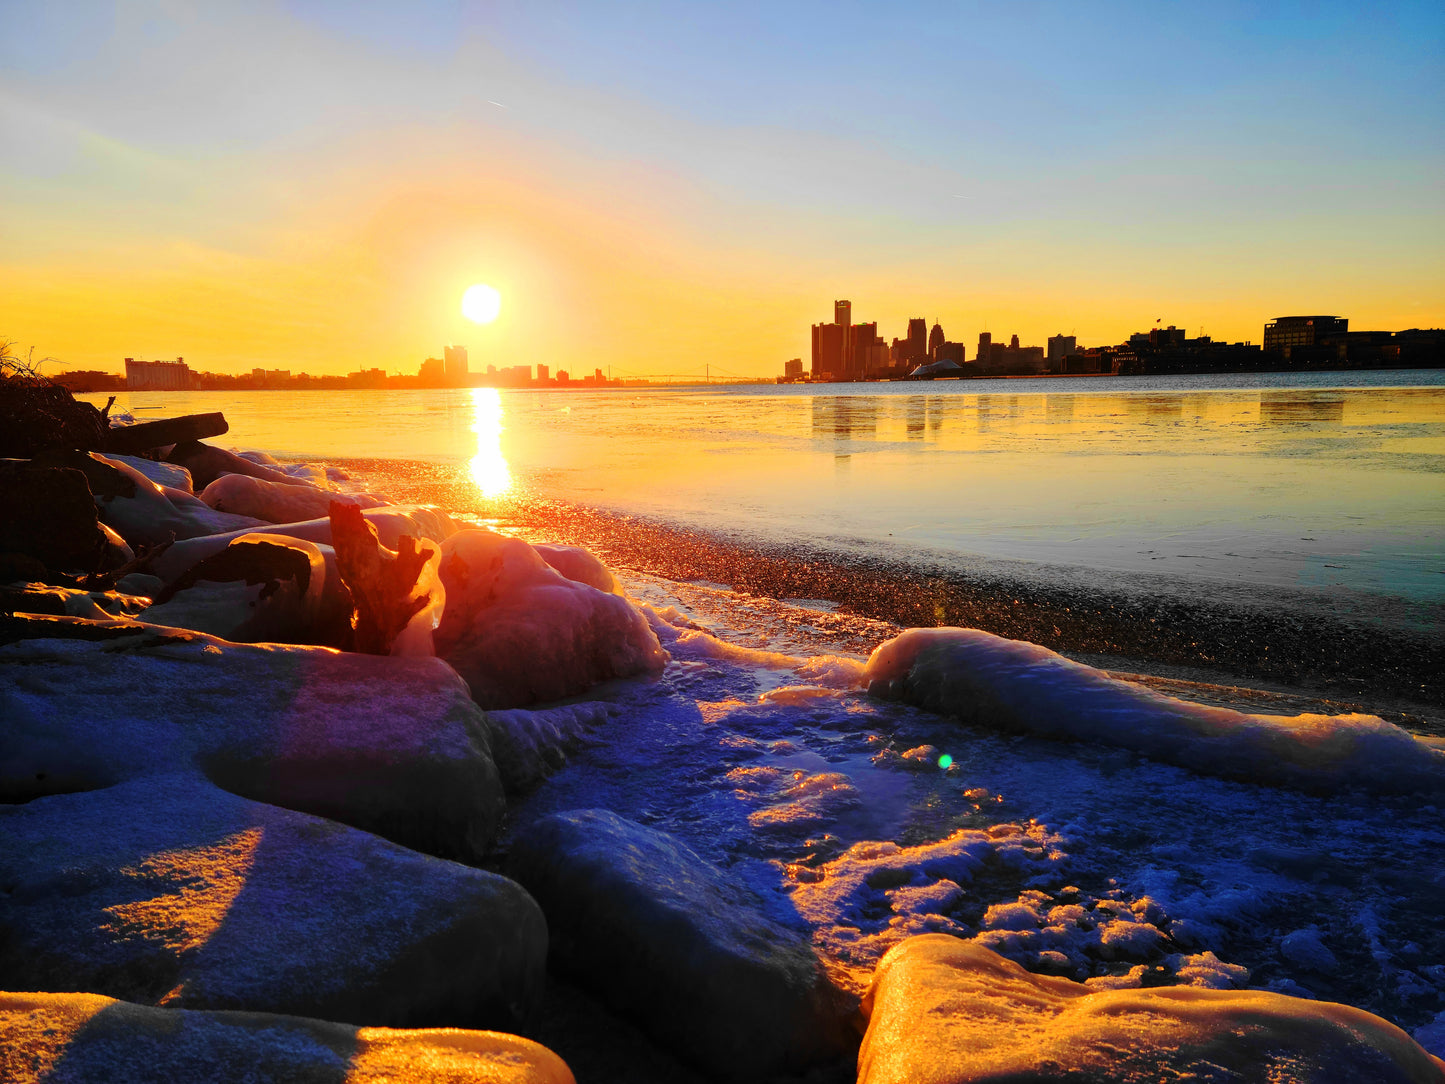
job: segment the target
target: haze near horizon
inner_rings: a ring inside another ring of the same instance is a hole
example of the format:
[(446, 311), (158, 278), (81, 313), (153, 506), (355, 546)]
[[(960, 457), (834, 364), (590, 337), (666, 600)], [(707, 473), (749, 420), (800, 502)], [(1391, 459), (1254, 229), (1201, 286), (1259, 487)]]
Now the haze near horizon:
[[(282, 4), (6, 4), (0, 11), (1, 334), (71, 369), (119, 370), (121, 357), (185, 358), (195, 368), (230, 373), (261, 366), (332, 374), (368, 367), (410, 372), (449, 341), (467, 345), (473, 369), (521, 364), (652, 377), (700, 368), (765, 378), (808, 351), (808, 324), (830, 319), (834, 297), (892, 338), (920, 315), (971, 347), (981, 329), (1039, 344), (1060, 331), (1091, 345), (1116, 342), (1159, 319), (1222, 339), (1258, 341), (1264, 320), (1298, 311), (1342, 314), (1359, 330), (1445, 324), (1445, 16), (1437, 4), (1218, 6), (1207, 13), (1142, 5), (902, 5), (884, 9), (626, 4), (607, 9), (449, 3), (401, 6), (306, 1)], [(458, 301), (472, 283), (492, 284), (505, 300), (494, 324), (466, 320)]]

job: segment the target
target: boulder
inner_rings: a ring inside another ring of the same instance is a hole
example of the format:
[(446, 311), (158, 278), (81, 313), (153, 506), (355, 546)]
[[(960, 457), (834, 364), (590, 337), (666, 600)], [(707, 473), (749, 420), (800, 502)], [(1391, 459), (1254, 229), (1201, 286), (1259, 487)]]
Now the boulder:
[(1098, 990), (1068, 980), (1032, 974), (984, 948), (941, 934), (924, 934), (898, 944), (881, 960), (863, 1007), (870, 1019), (859, 1055), (859, 1084), (961, 1084), (986, 1081), (1077, 1082), (1224, 1080), (1270, 1084), (1325, 1084), (1370, 1081), (1374, 1084), (1439, 1084), (1445, 1067), (1398, 1028), (1360, 1009), (1259, 991), (1226, 991), (1186, 987)]
[(257, 533), (236, 538), (223, 549), (197, 563), (159, 593), (143, 617), (147, 622), (209, 633), (234, 642), (324, 643), (332, 629), (325, 627), (323, 605), (326, 581), (326, 560), (317, 546), (306, 541)]
[(229, 427), (222, 413), (213, 412), (137, 423), (121, 426), (113, 426), (108, 430), (105, 446), (106, 450), (131, 455), (153, 449), (225, 434)]
[(575, 1084), (565, 1062), (541, 1045), (513, 1035), (483, 1031), (369, 1028), (292, 1016), (248, 1012), (160, 1009), (84, 993), (0, 993), (0, 1078), (17, 1084), (74, 1084), (103, 1080), (113, 1084), (155, 1084), (159, 1081), (245, 1080), (254, 1084), (289, 1084), (302, 1081), (366, 1084), (423, 1079), (436, 1084)]
[(112, 527), (131, 546), (156, 545), (170, 538), (183, 539), (264, 526), (262, 520), (216, 511), (185, 491), (158, 485), (133, 467), (117, 459), (107, 459), (92, 452), (92, 457), (117, 471), (133, 489), (129, 495), (123, 492), (107, 493), (97, 489), (95, 499), (101, 521)]
[(783, 925), (767, 914), (762, 900), (672, 837), (599, 809), (555, 814), (527, 826), (513, 842), (508, 870), (537, 898), (548, 918), (552, 966), (713, 1079), (755, 1081), (848, 1055), (857, 1036), (850, 1027), (851, 1005), (827, 979), (804, 930)]
[(900, 700), (988, 728), (1120, 747), (1203, 774), (1323, 792), (1358, 786), (1379, 792), (1445, 796), (1445, 752), (1376, 716), (1357, 714), (1334, 716), (1307, 714), (1291, 717), (1256, 715), (1179, 700), (1073, 661), (1034, 643), (1010, 640), (976, 629), (911, 629), (874, 649), (864, 673), (870, 696)]
[(288, 1013), (367, 1025), (511, 1027), (531, 1013), (543, 990), (547, 937), (543, 913), (520, 886), (498, 875), (422, 855), (351, 827), (231, 795), (196, 775), (180, 772), (134, 779), (106, 789), (45, 797), (0, 811), (0, 976), (19, 989), (58, 992), (79, 989), (149, 1005)]
[(107, 461), (128, 465), (158, 485), (192, 495), (194, 491), (192, 479), (188, 471), (181, 465), (135, 456), (130, 456), (107, 452), (102, 458)]
[(568, 579), (587, 584), (601, 591), (612, 594), (624, 594), (610, 570), (592, 553), (579, 547), (556, 544), (534, 543), (533, 547), (546, 563)]
[(38, 795), (104, 787), (123, 780), (170, 771), (200, 772), (237, 794), (341, 821), (424, 852), (471, 862), (481, 861), (499, 826), (505, 800), (491, 756), (488, 727), (458, 676), (438, 659), (359, 656), (313, 647), (231, 644), (203, 634), (143, 624), (50, 619), (57, 636), (68, 632), (94, 639), (55, 639), (32, 619), (23, 639), (0, 648), (0, 771), (0, 801), (26, 801)]
[(384, 502), (369, 494), (337, 494), (300, 479), (293, 484), (280, 483), (239, 474), (224, 474), (209, 484), (200, 494), (200, 499), (217, 510), (258, 518), (273, 523), (290, 523), (327, 516), (331, 501), (340, 501), (362, 507), (376, 507)]
[(104, 563), (110, 540), (98, 524), (95, 504), (84, 473), (70, 468), (34, 468), (17, 462), (0, 468), (0, 506), (5, 512), (0, 518), (0, 552), (29, 556), (56, 570), (94, 571)]
[(434, 638), (437, 652), (466, 679), (477, 702), (487, 708), (521, 707), (574, 695), (604, 680), (660, 671), (668, 657), (643, 615), (628, 600), (561, 575), (527, 542), (483, 530), (463, 530), (442, 543), (441, 579), (446, 591), (446, 607)]
[(582, 745), (620, 710), (616, 705), (604, 702), (586, 702), (531, 710), (526, 709), (494, 710), (486, 713), (492, 740), (492, 752), (505, 789), (510, 795), (527, 791), (566, 763), (568, 753)]

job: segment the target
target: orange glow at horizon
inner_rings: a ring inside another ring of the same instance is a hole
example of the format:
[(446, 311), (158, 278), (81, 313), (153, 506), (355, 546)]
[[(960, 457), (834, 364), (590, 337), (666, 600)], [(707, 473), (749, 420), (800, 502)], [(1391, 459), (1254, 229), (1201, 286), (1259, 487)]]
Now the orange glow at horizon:
[(511, 490), (513, 481), (508, 464), (502, 453), (501, 444), (504, 414), (499, 391), (494, 388), (476, 388), (471, 391), (474, 419), (470, 430), (477, 436), (477, 450), (469, 463), (470, 475), (483, 496), (489, 500), (504, 496)]

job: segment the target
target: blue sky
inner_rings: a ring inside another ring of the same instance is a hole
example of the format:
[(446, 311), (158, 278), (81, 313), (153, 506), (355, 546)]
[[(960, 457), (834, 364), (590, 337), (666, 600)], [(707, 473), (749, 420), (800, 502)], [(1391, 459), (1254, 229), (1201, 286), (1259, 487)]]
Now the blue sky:
[[(520, 266), (518, 321), (528, 296), (593, 305), (576, 327), (609, 327), (611, 352), (657, 369), (701, 320), (751, 338), (757, 358), (727, 357), (765, 372), (805, 348), (807, 321), (827, 318), (832, 296), (854, 296), (856, 313), (899, 335), (909, 315), (943, 316), (950, 334), (970, 342), (984, 324), (1034, 340), (1069, 327), (1093, 343), (1123, 338), (1148, 308), (1227, 339), (1256, 338), (1262, 320), (1285, 311), (1343, 311), (1358, 326), (1440, 325), (1445, 308), (1445, 9), (1439, 4), (1060, 4), (768, 5), (592, 4), (33, 4), (0, 1), (0, 121), (9, 151), (0, 167), (2, 268), (22, 281), (58, 284), (29, 308), (44, 319), (0, 311), (0, 333), (50, 340), (68, 275), (130, 260), (171, 273), (151, 305), (126, 281), (127, 312), (165, 311), (199, 267), (228, 334), (285, 304), (229, 264), (307, 259), (357, 240), (406, 203), (414, 238), (429, 230), (436, 292), (448, 296), (465, 270), (444, 249), (445, 219), (415, 220), (419, 186), (491, 248), (476, 270), (496, 277)], [(390, 339), (359, 329), (354, 339), (394, 353), (456, 329), (437, 315), (403, 307), (417, 322)], [(513, 322), (497, 341), (578, 350), (554, 318), (546, 330)], [(533, 218), (585, 235), (587, 255), (567, 265), (564, 239), (528, 239)], [(375, 285), (417, 299), (426, 288), (425, 257), (409, 250), (408, 279)], [(252, 356), (300, 349), (282, 341), (236, 347), (236, 364)], [(67, 354), (112, 349), (65, 336)], [(368, 258), (394, 257), (390, 240)], [(658, 334), (643, 350), (629, 336)], [(336, 305), (356, 297), (338, 283)]]

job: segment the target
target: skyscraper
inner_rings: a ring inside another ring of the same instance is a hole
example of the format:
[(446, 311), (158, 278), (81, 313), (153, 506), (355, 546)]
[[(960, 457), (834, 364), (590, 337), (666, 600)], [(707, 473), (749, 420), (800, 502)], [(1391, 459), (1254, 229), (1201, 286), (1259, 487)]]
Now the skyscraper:
[(834, 305), (835, 312), (834, 323), (838, 324), (846, 328), (851, 326), (851, 301), (847, 300), (835, 300)]
[(448, 381), (459, 383), (464, 382), (468, 375), (468, 361), (466, 347), (447, 345), (444, 350), (444, 359), (445, 371)]
[(928, 354), (928, 346), (927, 342), (928, 330), (925, 318), (914, 318), (909, 320), (907, 336), (908, 350), (908, 361), (920, 362), (926, 359)]
[(930, 360), (938, 360), (940, 349), (946, 340), (945, 335), (940, 323), (935, 322), (929, 334), (928, 343), (928, 355)]
[(812, 326), (812, 364), (811, 373), (815, 378), (824, 376), (836, 379), (841, 378), (845, 371), (845, 341), (848, 328), (835, 324), (817, 324)]

